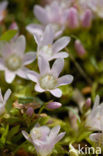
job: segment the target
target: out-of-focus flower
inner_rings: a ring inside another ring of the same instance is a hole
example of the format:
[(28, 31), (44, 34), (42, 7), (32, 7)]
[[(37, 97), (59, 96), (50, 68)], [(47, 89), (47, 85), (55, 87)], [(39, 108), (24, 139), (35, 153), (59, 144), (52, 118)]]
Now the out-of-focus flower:
[(90, 140), (94, 142), (100, 146), (101, 145), (103, 145), (103, 132), (99, 133), (94, 133), (89, 136)]
[(49, 102), (46, 107), (49, 109), (53, 110), (56, 109), (60, 108), (62, 105), (61, 103), (57, 102)]
[(76, 0), (72, 1), (72, 5), (68, 8), (68, 17), (67, 24), (69, 27), (70, 28), (74, 29), (79, 27), (81, 26), (85, 28), (89, 28), (91, 26), (92, 20), (93, 19), (92, 12), (89, 8), (86, 1), (80, 0), (74, 1)]
[[(55, 33), (55, 37), (57, 37), (62, 34), (63, 31), (65, 27), (65, 23), (67, 16), (67, 9), (63, 6), (58, 3), (60, 2), (54, 1), (50, 4), (45, 6), (45, 8), (42, 7), (38, 5), (35, 5), (34, 9), (34, 13), (38, 20), (42, 23), (44, 27), (49, 24), (51, 24)], [(31, 24), (27, 26), (27, 30), (33, 33), (34, 31), (35, 33), (35, 29), (36, 27), (36, 31), (38, 26), (39, 29), (41, 27), (37, 25), (37, 28), (36, 25), (33, 26), (33, 23), (31, 26)]]
[(0, 90), (0, 115), (2, 115), (5, 111), (5, 106), (8, 99), (11, 94), (11, 90), (9, 89), (7, 90), (4, 96), (4, 99), (1, 92), (1, 88)]
[(71, 7), (68, 12), (67, 24), (69, 27), (69, 28), (73, 29), (78, 28), (79, 24), (79, 19), (77, 9), (73, 7)]
[(98, 16), (101, 18), (103, 18), (103, 0), (88, 0), (87, 3), (88, 1), (88, 5), (93, 12)]
[(76, 108), (73, 108), (73, 111), (69, 110), (69, 117), (71, 126), (74, 130), (78, 130), (78, 121), (77, 123), (78, 119), (77, 116), (79, 116), (79, 110), (76, 106)]
[(31, 107), (29, 107), (26, 112), (27, 115), (31, 117), (33, 115), (34, 111), (35, 110)]
[(54, 33), (52, 28), (51, 25), (48, 25), (45, 30), (42, 36), (40, 36), (36, 34), (34, 34), (35, 39), (38, 45), (38, 56), (42, 56), (49, 61), (56, 58), (64, 58), (68, 57), (68, 53), (64, 52), (60, 52), (63, 48), (67, 46), (67, 45), (70, 41), (70, 38), (68, 37), (63, 37), (59, 39), (55, 42), (53, 44), (54, 37)]
[(62, 95), (62, 91), (58, 88), (57, 87), (64, 85), (70, 84), (73, 80), (73, 76), (71, 75), (66, 75), (59, 78), (58, 77), (63, 68), (64, 64), (64, 59), (57, 59), (54, 63), (52, 67), (52, 69), (50, 69), (50, 66), (48, 61), (41, 56), (41, 57), (38, 58), (38, 62), (40, 73), (40, 74), (37, 73), (32, 71), (28, 73), (29, 80), (30, 78), (32, 81), (37, 83), (35, 87), (35, 90), (38, 92), (43, 92), (48, 91), (53, 95), (57, 97), (61, 97)]
[(76, 51), (79, 56), (84, 56), (86, 52), (85, 48), (84, 47), (80, 41), (81, 40), (76, 40), (74, 44), (75, 48)]
[(87, 98), (85, 104), (85, 108), (88, 109), (90, 108), (91, 104), (91, 98)]
[(81, 92), (77, 89), (75, 89), (73, 96), (73, 100), (77, 103), (81, 112), (83, 112), (83, 107), (85, 103), (85, 99)]
[(92, 13), (90, 9), (86, 9), (86, 10), (82, 18), (82, 22), (81, 20), (82, 24), (82, 25), (84, 28), (88, 28), (91, 27), (93, 17)]
[(87, 117), (86, 122), (86, 127), (90, 128), (92, 130), (98, 130), (102, 131), (103, 129), (103, 104), (102, 102), (99, 106), (100, 100), (100, 99), (98, 95), (97, 94), (93, 108), (90, 113)]
[(78, 152), (70, 143), (69, 148), (70, 148), (69, 153), (70, 156), (79, 156)]
[(17, 38), (18, 39), (12, 41), (8, 43), (3, 44), (1, 47), (1, 53), (2, 57), (0, 59), (0, 70), (6, 71), (5, 72), (5, 79), (7, 83), (11, 83), (15, 78), (16, 74), (17, 75), (23, 78), (27, 79), (27, 71), (30, 71), (24, 66), (29, 64), (31, 63), (35, 60), (36, 56), (37, 55), (33, 52), (31, 52), (24, 54), (26, 43), (25, 42), (25, 38), (22, 34), (21, 36)]
[(19, 34), (19, 28), (16, 22), (14, 22), (10, 25), (9, 29), (12, 30), (17, 30), (17, 34), (13, 37), (11, 41), (16, 40), (18, 38)]
[(2, 1), (4, 2), (0, 2), (0, 22), (4, 19), (5, 15), (5, 9), (7, 8), (8, 2), (6, 1)]
[(66, 132), (63, 132), (59, 134), (58, 134), (60, 130), (60, 126), (57, 126), (53, 128), (50, 131), (49, 127), (45, 126), (40, 126), (42, 127), (35, 127), (31, 130), (30, 135), (26, 132), (24, 131), (22, 131), (23, 136), (30, 142), (33, 144), (38, 154), (38, 155), (43, 156), (47, 156), (51, 154), (54, 147), (56, 143), (62, 139), (64, 137), (65, 133)]
[(10, 25), (9, 29), (18, 30), (18, 26), (16, 22), (14, 22)]

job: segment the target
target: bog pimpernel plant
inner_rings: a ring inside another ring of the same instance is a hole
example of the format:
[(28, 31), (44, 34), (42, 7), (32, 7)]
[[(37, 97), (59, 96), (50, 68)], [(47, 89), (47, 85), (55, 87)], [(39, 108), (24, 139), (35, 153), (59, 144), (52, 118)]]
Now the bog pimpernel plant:
[(100, 100), (102, 101), (103, 91), (103, 22), (103, 0), (30, 0), (28, 1), (24, 0), (20, 1), (14, 0), (1, 0), (0, 3), (0, 156), (65, 156), (94, 155), (98, 156), (103, 154), (103, 104)]

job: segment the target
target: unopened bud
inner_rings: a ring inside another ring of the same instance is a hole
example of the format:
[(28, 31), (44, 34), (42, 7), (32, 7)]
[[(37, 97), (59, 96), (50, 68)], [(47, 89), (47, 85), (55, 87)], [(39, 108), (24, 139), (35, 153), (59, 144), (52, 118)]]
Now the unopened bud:
[(85, 28), (89, 28), (91, 26), (93, 15), (92, 17), (92, 13), (90, 9), (87, 9), (83, 17), (82, 22), (82, 26)]
[(52, 110), (55, 109), (59, 108), (63, 105), (61, 103), (57, 102), (50, 102), (47, 104), (47, 108)]
[(31, 107), (29, 107), (26, 112), (27, 115), (31, 117), (33, 115), (34, 111), (35, 110)]
[(9, 29), (18, 30), (18, 27), (16, 22), (14, 22), (10, 25)]
[(74, 29), (78, 27), (79, 26), (79, 22), (78, 13), (76, 8), (73, 7), (69, 9), (68, 16), (68, 24), (69, 28)]
[(78, 55), (80, 56), (84, 56), (86, 52), (86, 51), (81, 42), (79, 41), (81, 40), (76, 40), (74, 45), (75, 47), (75, 49)]

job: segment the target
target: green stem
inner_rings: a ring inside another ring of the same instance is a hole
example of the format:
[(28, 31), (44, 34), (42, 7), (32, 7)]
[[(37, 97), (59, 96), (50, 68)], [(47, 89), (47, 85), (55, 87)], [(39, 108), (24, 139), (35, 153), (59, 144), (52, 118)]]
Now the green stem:
[(65, 48), (66, 50), (69, 54), (70, 58), (79, 72), (90, 85), (92, 84), (92, 81), (91, 80), (85, 72), (78, 63), (73, 56), (69, 51), (67, 48)]

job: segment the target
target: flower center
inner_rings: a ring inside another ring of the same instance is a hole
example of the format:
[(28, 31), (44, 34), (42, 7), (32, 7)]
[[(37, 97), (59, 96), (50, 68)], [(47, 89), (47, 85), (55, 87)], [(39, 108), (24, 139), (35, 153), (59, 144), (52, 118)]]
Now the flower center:
[(48, 44), (50, 45), (46, 45), (44, 46), (40, 49), (41, 53), (46, 54), (44, 55), (48, 58), (52, 56), (52, 45)]
[(22, 64), (21, 59), (20, 57), (14, 54), (10, 56), (9, 56), (6, 61), (6, 65), (9, 70), (14, 71), (15, 71), (20, 68), (21, 64)]
[(42, 136), (41, 132), (39, 128), (34, 128), (31, 132), (31, 137), (34, 139), (40, 139)]
[(44, 76), (40, 79), (40, 85), (43, 89), (47, 90), (51, 90), (55, 88), (57, 84), (57, 81), (52, 75), (48, 74)]

